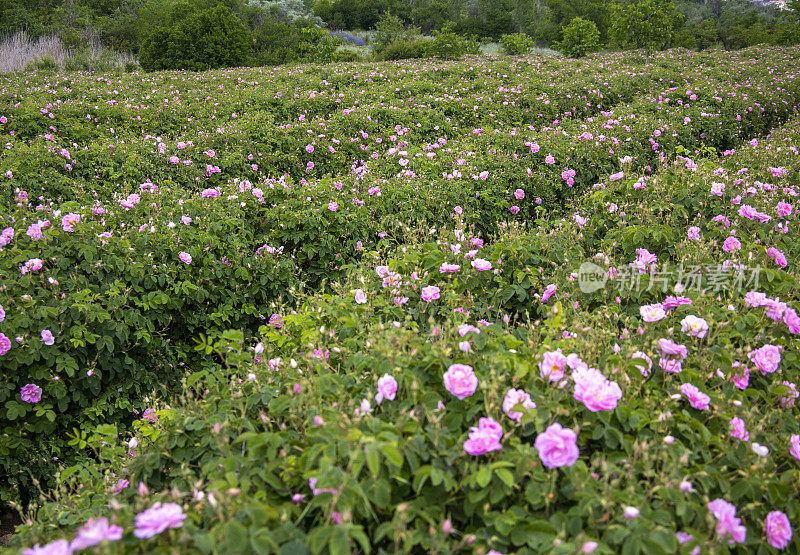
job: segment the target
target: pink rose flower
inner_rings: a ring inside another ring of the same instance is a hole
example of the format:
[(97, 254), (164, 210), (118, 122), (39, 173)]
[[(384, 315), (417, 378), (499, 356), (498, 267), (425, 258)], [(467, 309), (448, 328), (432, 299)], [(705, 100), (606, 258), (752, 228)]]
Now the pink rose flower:
[(663, 307), (667, 310), (672, 310), (680, 306), (687, 305), (692, 305), (692, 300), (686, 297), (679, 296), (679, 297), (672, 296), (668, 296), (663, 303)]
[(436, 300), (440, 298), (440, 291), (439, 287), (433, 286), (428, 286), (421, 289), (421, 297), (423, 301), (430, 302)]
[(781, 361), (781, 353), (782, 347), (769, 344), (767, 344), (752, 352), (748, 355), (751, 360), (761, 372), (764, 375), (772, 373), (776, 371)]
[(157, 421), (157, 414), (154, 409), (150, 408), (147, 408), (144, 412), (142, 416), (142, 419), (154, 423)]
[(637, 259), (629, 265), (640, 273), (646, 273), (649, 267), (657, 262), (657, 257), (646, 249), (640, 248), (636, 249), (637, 255)]
[(487, 260), (480, 258), (475, 258), (471, 263), (472, 267), (479, 271), (484, 271), (491, 270), (492, 266), (491, 262)]
[(550, 299), (557, 289), (557, 285), (553, 284), (549, 284), (545, 289), (542, 295), (541, 302), (546, 303)]
[(74, 213), (70, 213), (62, 217), (62, 229), (67, 232), (73, 232), (75, 224), (79, 223), (81, 217), (80, 214)]
[(731, 437), (737, 439), (744, 441), (749, 441), (749, 433), (746, 429), (745, 423), (742, 419), (738, 417), (734, 417), (729, 423), (731, 430)]
[(579, 456), (579, 450), (577, 446), (577, 435), (572, 429), (564, 429), (559, 423), (554, 423), (547, 428), (546, 431), (538, 435), (535, 441), (534, 445), (537, 450), (543, 465), (549, 468), (556, 468), (566, 466), (572, 466), (577, 460)]
[(186, 264), (191, 264), (192, 260), (193, 260), (192, 257), (189, 253), (182, 251), (179, 254), (179, 259)]
[(634, 366), (641, 372), (644, 377), (647, 377), (650, 373), (652, 369), (653, 364), (651, 359), (648, 355), (641, 351), (637, 351), (631, 355), (631, 359), (643, 359), (647, 363), (647, 367), (637, 364)]
[(666, 317), (666, 313), (661, 303), (656, 304), (644, 305), (640, 307), (640, 314), (643, 320), (650, 323), (660, 321)]
[(443, 375), (444, 384), (447, 390), (456, 397), (461, 400), (474, 394), (477, 388), (478, 380), (471, 366), (464, 364), (452, 364)]
[(771, 511), (766, 518), (764, 524), (767, 539), (770, 545), (780, 550), (786, 548), (792, 537), (792, 528), (789, 520), (786, 514), (780, 511)]
[(710, 397), (700, 391), (697, 387), (690, 383), (685, 383), (681, 385), (681, 394), (687, 397), (692, 407), (698, 410), (705, 410), (709, 408)]
[(791, 215), (793, 208), (791, 204), (781, 201), (776, 206), (776, 212), (779, 217), (785, 217)]
[(4, 355), (10, 350), (11, 346), (11, 342), (9, 338), (4, 334), (0, 331), (0, 356)]
[(74, 538), (69, 547), (74, 551), (82, 550), (99, 544), (105, 541), (116, 541), (121, 539), (123, 532), (123, 528), (116, 525), (109, 525), (107, 518), (100, 518), (96, 519), (90, 518), (86, 524), (77, 530), (75, 540)]
[(180, 506), (174, 503), (170, 503), (162, 504), (158, 501), (152, 507), (137, 515), (135, 519), (135, 525), (134, 536), (140, 539), (149, 538), (159, 534), (170, 528), (182, 528), (183, 520), (187, 517)]
[(800, 394), (795, 383), (784, 380), (782, 385), (787, 386), (790, 390), (787, 395), (780, 398), (780, 403), (782, 408), (791, 407), (795, 405), (796, 400)]
[(777, 265), (784, 268), (789, 264), (784, 253), (773, 247), (772, 247), (767, 250), (767, 255), (774, 259)]
[(736, 238), (730, 235), (723, 243), (723, 249), (725, 252), (732, 253), (737, 251), (741, 249), (741, 242)]
[(716, 532), (719, 537), (724, 539), (730, 537), (729, 543), (742, 543), (745, 541), (747, 529), (741, 525), (741, 520), (735, 517), (736, 513), (736, 508), (731, 504), (719, 498), (708, 503), (708, 508), (717, 520)]
[(355, 292), (355, 302), (358, 304), (363, 304), (367, 302), (367, 296), (365, 292), (361, 289), (357, 289)]
[(542, 360), (539, 365), (540, 373), (541, 377), (553, 382), (561, 380), (564, 376), (565, 367), (567, 364), (567, 358), (560, 350), (549, 352), (545, 352)]
[(463, 447), (464, 451), (470, 455), (477, 456), (490, 452), (502, 449), (501, 441), (503, 434), (502, 426), (491, 418), (481, 418), (477, 427), (470, 427), (469, 439), (464, 442)]
[(790, 452), (791, 456), (795, 458), (796, 460), (800, 461), (800, 435), (794, 434), (790, 436)]
[(688, 335), (700, 338), (704, 338), (710, 328), (706, 320), (693, 315), (687, 315), (681, 322), (681, 331)]
[(513, 420), (520, 422), (523, 415), (521, 412), (512, 410), (512, 408), (520, 405), (528, 411), (537, 407), (536, 405), (531, 399), (529, 394), (523, 390), (511, 389), (508, 390), (505, 396), (502, 407), (506, 415)]
[(42, 394), (42, 389), (34, 384), (27, 384), (21, 388), (20, 392), (21, 400), (28, 403), (37, 403), (41, 400)]
[(377, 386), (378, 392), (375, 397), (377, 403), (379, 406), (384, 399), (391, 401), (395, 399), (398, 386), (397, 382), (394, 377), (388, 374), (384, 374), (378, 381)]
[(622, 396), (622, 391), (617, 383), (609, 381), (605, 377), (599, 370), (591, 368), (574, 370), (572, 374), (574, 382), (574, 398), (579, 401), (583, 402), (587, 409), (593, 412), (606, 411), (615, 409), (619, 400)]
[(793, 309), (789, 308), (784, 312), (783, 321), (787, 326), (790, 333), (795, 334), (800, 334), (800, 317), (797, 312)]
[(41, 547), (39, 544), (35, 544), (34, 547), (24, 550), (22, 555), (71, 555), (72, 551), (67, 540), (57, 540)]

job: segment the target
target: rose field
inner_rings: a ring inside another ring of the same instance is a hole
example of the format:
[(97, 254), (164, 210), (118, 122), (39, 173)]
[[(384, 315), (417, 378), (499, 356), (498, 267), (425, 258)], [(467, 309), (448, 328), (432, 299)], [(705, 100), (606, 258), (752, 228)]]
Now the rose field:
[(800, 48), (756, 47), (736, 52), (611, 53), (575, 60), (550, 55), (472, 56), (457, 61), (419, 60), (160, 73), (21, 73), (0, 75), (0, 511), (15, 516), (16, 530), (3, 541), (10, 553), (554, 553), (800, 553), (800, 315), (798, 217), (800, 186)]

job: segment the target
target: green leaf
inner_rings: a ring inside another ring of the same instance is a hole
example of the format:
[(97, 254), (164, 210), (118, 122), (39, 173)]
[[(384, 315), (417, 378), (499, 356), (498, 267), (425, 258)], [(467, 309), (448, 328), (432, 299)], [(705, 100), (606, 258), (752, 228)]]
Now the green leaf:
[(235, 520), (230, 520), (225, 527), (226, 533), (226, 545), (229, 552), (234, 553), (239, 553), (243, 552), (247, 544), (247, 539), (248, 535), (247, 530), (241, 523)]
[(370, 444), (366, 449), (366, 456), (367, 464), (370, 470), (372, 477), (376, 479), (379, 474), (380, 470), (380, 455), (375, 444)]
[(479, 470), (476, 475), (476, 482), (481, 488), (485, 488), (491, 480), (492, 473), (490, 469), (486, 466), (482, 466)]
[(394, 465), (399, 467), (403, 465), (403, 457), (401, 453), (395, 446), (391, 444), (386, 443), (381, 446), (381, 450), (388, 460)]
[(340, 526), (336, 526), (329, 540), (329, 549), (330, 555), (350, 555), (351, 551), (350, 551), (347, 533), (344, 527)]
[(513, 488), (515, 481), (513, 473), (507, 469), (496, 469), (495, 473), (508, 487)]
[(270, 536), (271, 532), (266, 529), (262, 529), (253, 534), (250, 539), (250, 544), (252, 548), (258, 555), (275, 553), (279, 551), (280, 549), (279, 545)]

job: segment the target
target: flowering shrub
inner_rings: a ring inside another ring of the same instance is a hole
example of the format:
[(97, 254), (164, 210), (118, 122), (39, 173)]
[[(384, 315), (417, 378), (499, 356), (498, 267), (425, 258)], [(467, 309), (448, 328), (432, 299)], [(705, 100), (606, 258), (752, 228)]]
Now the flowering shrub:
[[(37, 112), (34, 100), (19, 100), (2, 128), (12, 146), (2, 157), (0, 244), (3, 296), (0, 302), (0, 443), (6, 502), (28, 501), (12, 547), (75, 550), (94, 546), (114, 552), (447, 551), (578, 553), (764, 552), (798, 550), (800, 431), (798, 420), (797, 209), (800, 169), (796, 51), (758, 48), (759, 65), (739, 55), (672, 53), (653, 56), (653, 73), (644, 76), (621, 55), (595, 57), (588, 63), (534, 57), (346, 66), (280, 69), (267, 86), (261, 70), (146, 76), (143, 81), (103, 82), (108, 99), (88, 90), (95, 82), (69, 81), (88, 98)], [(550, 64), (576, 78), (556, 87)], [(485, 82), (465, 91), (463, 75)], [(94, 187), (91, 180), (111, 180), (119, 187)], [(171, 83), (186, 105), (172, 104)]]

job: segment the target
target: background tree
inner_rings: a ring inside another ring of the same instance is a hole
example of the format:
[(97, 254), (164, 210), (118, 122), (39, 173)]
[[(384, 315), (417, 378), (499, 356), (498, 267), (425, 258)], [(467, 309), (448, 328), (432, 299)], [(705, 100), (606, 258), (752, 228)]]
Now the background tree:
[(211, 9), (199, 10), (188, 4), (178, 4), (173, 9), (170, 20), (172, 24), (170, 27), (158, 27), (143, 43), (140, 58), (140, 65), (146, 70), (178, 69), (201, 70), (243, 65), (249, 54), (249, 34), (241, 20), (221, 5)]
[(614, 41), (624, 48), (644, 49), (648, 60), (650, 51), (664, 49), (670, 47), (684, 17), (677, 11), (675, 4), (668, 0), (643, 0), (639, 2), (623, 7), (619, 6), (615, 7), (614, 23), (611, 29), (611, 35)]
[(589, 53), (599, 50), (600, 46), (599, 38), (600, 34), (595, 23), (591, 21), (576, 17), (562, 30), (563, 38), (561, 42), (556, 45), (557, 49), (567, 56), (575, 58), (582, 57)]

